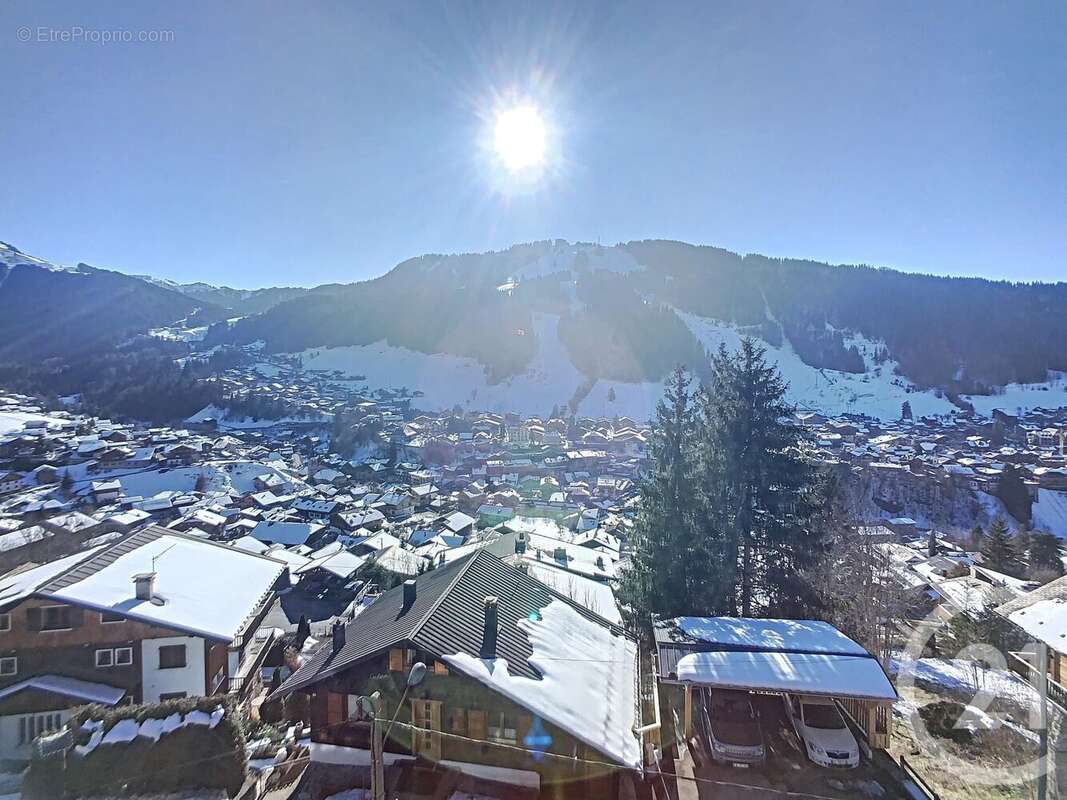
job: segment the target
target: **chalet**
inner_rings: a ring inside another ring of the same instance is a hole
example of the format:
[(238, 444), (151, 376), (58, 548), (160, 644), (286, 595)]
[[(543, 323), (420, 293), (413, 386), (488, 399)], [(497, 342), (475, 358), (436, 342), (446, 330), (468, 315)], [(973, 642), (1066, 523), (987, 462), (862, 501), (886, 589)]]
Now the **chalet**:
[(261, 521), (252, 530), (250, 536), (265, 544), (281, 544), (285, 546), (302, 545), (313, 539), (326, 528), (322, 524), (282, 521)]
[(343, 531), (352, 532), (362, 528), (374, 531), (378, 530), (385, 520), (384, 514), (375, 509), (357, 509), (352, 511), (343, 513), (335, 513), (332, 518), (333, 523)]
[[(1064, 687), (1067, 682), (1067, 615), (1063, 612), (1067, 604), (1067, 577), (1061, 577), (1034, 590), (1006, 602), (994, 609), (997, 614), (1018, 626), (1030, 637), (1046, 646), (1050, 697), (1061, 703), (1067, 698), (1067, 691)], [(1020, 656), (1013, 653), (1008, 655), (1012, 662), (1010, 668), (1023, 673), (1033, 684), (1035, 676), (1032, 662), (1019, 663)]]
[(0, 577), (0, 758), (24, 758), (35, 735), (68, 719), (72, 707), (87, 703), (152, 702), (169, 698), (231, 692), (244, 694), (258, 682), (259, 667), (274, 629), (257, 633), (278, 589), (289, 586), (286, 565), (236, 549), (151, 526), (115, 542)]
[(93, 481), (91, 484), (91, 493), (93, 501), (96, 505), (101, 505), (115, 501), (121, 496), (123, 491), (121, 483), (117, 480), (111, 480), (107, 481)]
[[(462, 772), (490, 773), (498, 781), (528, 786), (569, 784), (568, 791), (584, 790), (591, 796), (620, 796), (633, 787), (622, 786), (643, 763), (642, 710), (636, 690), (639, 680), (638, 647), (623, 630), (483, 550), (390, 589), (346, 625), (336, 624), (333, 635), (272, 697), (302, 692), (311, 698), (311, 760), (332, 761), (340, 751), (367, 751), (371, 726), (363, 716), (360, 698), (379, 690), (386, 708), (396, 712), (396, 724), (384, 748), (392, 761), (422, 757)], [(407, 673), (417, 661), (428, 667), (425, 679), (404, 695), (405, 705), (396, 707)]]

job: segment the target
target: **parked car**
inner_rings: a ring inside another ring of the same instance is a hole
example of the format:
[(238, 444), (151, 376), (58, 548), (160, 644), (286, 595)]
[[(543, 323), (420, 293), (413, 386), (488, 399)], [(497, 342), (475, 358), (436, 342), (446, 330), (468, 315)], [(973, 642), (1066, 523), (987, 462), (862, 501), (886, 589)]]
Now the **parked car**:
[(753, 706), (748, 692), (722, 689), (704, 690), (702, 709), (704, 717), (703, 721), (709, 748), (714, 759), (721, 763), (743, 766), (764, 763), (766, 752), (759, 717)]
[(794, 729), (811, 761), (822, 766), (851, 768), (859, 765), (859, 747), (834, 701), (830, 698), (806, 695), (786, 695), (784, 697), (787, 714), (790, 718)]

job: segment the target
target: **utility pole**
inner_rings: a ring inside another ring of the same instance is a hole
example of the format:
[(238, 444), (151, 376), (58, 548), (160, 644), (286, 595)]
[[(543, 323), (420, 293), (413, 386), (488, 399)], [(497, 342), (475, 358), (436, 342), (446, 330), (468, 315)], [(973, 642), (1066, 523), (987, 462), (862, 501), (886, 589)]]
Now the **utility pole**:
[(372, 719), (371, 756), (371, 784), (373, 800), (385, 800), (384, 758), (382, 732), (380, 723), (376, 713)]
[(1036, 644), (1037, 650), (1037, 660), (1039, 704), (1039, 752), (1037, 784), (1037, 800), (1046, 800), (1047, 794), (1048, 748), (1048, 715), (1047, 711), (1048, 675), (1048, 648), (1044, 642), (1038, 640)]

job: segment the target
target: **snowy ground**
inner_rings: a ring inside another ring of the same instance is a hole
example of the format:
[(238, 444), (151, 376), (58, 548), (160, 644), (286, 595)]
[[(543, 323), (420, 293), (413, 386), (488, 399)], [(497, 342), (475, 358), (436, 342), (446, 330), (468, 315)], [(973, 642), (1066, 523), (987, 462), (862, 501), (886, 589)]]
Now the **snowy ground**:
[(1062, 538), (1067, 538), (1067, 492), (1062, 492), (1046, 489), (1038, 489), (1038, 501), (1032, 505), (1033, 518), (1032, 527), (1036, 530), (1048, 531)]
[(977, 412), (989, 416), (995, 408), (1014, 414), (1019, 411), (1036, 407), (1057, 408), (1067, 406), (1067, 373), (1050, 373), (1049, 382), (1036, 384), (1010, 384), (997, 394), (986, 396), (966, 396), (967, 401), (971, 402)]
[(37, 413), (9, 411), (0, 411), (0, 436), (19, 431), (23, 428), (24, 424), (28, 422), (38, 422), (42, 420), (51, 424), (62, 424), (70, 421)]
[(957, 694), (974, 696), (982, 693), (990, 697), (1008, 700), (1021, 707), (1028, 708), (1038, 701), (1037, 692), (1018, 675), (1007, 670), (978, 668), (976, 672), (970, 661), (955, 659), (922, 658), (915, 661), (892, 659), (888, 671), (897, 678), (898, 685), (908, 675), (915, 685), (927, 685), (937, 687)]

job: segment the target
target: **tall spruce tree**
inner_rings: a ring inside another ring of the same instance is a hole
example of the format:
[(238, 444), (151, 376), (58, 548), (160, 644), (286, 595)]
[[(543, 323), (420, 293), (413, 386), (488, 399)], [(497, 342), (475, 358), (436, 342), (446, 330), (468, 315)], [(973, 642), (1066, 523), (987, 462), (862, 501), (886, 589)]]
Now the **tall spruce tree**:
[(983, 558), (983, 566), (1010, 575), (1020, 574), (1022, 565), (1006, 523), (1002, 517), (997, 517), (991, 525), (983, 541), (981, 551)]
[(1036, 531), (1031, 534), (1029, 554), (1029, 574), (1035, 578), (1042, 575), (1061, 576), (1065, 574), (1065, 570), (1063, 561), (1064, 549), (1063, 541), (1050, 532)]
[(696, 494), (693, 467), (694, 414), (689, 374), (679, 365), (667, 380), (664, 397), (658, 404), (649, 447), (651, 463), (647, 476), (641, 483), (641, 504), (634, 531), (634, 551), (630, 569), (623, 578), (622, 596), (646, 622), (649, 613), (665, 618), (693, 612), (689, 593), (696, 573), (691, 558), (694, 545), (694, 499)]
[(824, 548), (817, 527), (809, 524), (820, 503), (813, 468), (798, 457), (799, 430), (787, 420), (793, 411), (784, 400), (786, 386), (776, 368), (765, 363), (765, 349), (747, 337), (733, 354), (722, 345), (712, 357), (711, 383), (699, 393), (698, 407), (700, 512), (702, 538), (694, 562), (714, 562), (722, 572), (701, 584), (694, 613), (726, 613), (750, 616), (771, 613), (788, 616), (807, 612), (816, 602), (812, 588), (802, 576), (822, 556)]

